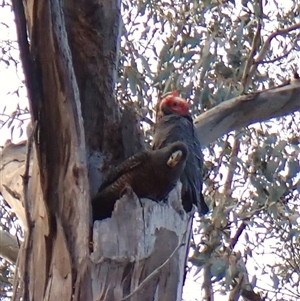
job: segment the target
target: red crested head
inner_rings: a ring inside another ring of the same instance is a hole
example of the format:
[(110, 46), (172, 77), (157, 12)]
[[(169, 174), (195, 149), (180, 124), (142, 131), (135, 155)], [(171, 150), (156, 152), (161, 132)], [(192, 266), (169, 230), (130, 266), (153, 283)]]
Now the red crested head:
[(172, 93), (161, 100), (158, 104), (157, 116), (157, 120), (158, 120), (164, 116), (174, 114), (184, 116), (190, 116), (189, 110), (189, 106), (188, 102), (184, 99), (178, 96), (178, 95), (177, 91), (173, 91)]

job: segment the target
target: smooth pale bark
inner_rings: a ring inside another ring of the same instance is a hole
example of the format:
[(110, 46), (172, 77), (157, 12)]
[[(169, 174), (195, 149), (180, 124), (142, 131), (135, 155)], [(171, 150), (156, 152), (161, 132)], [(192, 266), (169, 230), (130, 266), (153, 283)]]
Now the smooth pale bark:
[(6, 231), (0, 230), (0, 256), (4, 258), (14, 264), (16, 262), (19, 250), (19, 244), (16, 238)]
[(218, 138), (229, 132), (251, 124), (257, 122), (265, 121), (269, 119), (286, 115), (300, 110), (300, 81), (296, 81), (291, 84), (286, 86), (263, 91), (261, 91), (238, 97), (224, 102), (197, 117), (194, 122), (195, 124), (197, 136), (203, 147), (213, 142)]
[[(23, 143), (17, 144), (8, 143), (0, 153), (0, 191), (3, 197), (15, 213), (24, 229), (27, 230), (27, 225), (24, 208), (23, 181), (21, 176), (24, 175), (25, 168), (26, 150), (26, 142), (21, 142)], [(0, 254), (1, 252), (1, 245), (0, 247)]]

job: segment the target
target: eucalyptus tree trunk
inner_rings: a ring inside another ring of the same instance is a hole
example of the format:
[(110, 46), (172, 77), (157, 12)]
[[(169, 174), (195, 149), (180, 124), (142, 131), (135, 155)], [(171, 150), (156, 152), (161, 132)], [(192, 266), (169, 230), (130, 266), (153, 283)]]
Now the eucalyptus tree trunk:
[[(172, 205), (156, 203), (146, 200), (140, 203), (133, 194), (124, 196), (117, 204), (117, 209), (111, 218), (91, 225), (91, 212), (90, 199), (100, 185), (102, 176), (101, 171), (105, 166), (116, 164), (143, 147), (137, 128), (133, 125), (130, 134), (121, 127), (128, 121), (128, 112), (122, 116), (114, 97), (114, 91), (119, 47), (120, 1), (66, 1), (13, 0), (19, 43), (32, 115), (32, 131), (27, 145), (26, 158), (23, 177), (23, 198), (27, 228), (24, 242), (19, 253), (14, 289), (14, 300), (133, 300), (181, 300), (182, 282), (192, 219), (187, 214), (179, 215)], [(178, 187), (171, 197), (171, 204), (179, 198)]]

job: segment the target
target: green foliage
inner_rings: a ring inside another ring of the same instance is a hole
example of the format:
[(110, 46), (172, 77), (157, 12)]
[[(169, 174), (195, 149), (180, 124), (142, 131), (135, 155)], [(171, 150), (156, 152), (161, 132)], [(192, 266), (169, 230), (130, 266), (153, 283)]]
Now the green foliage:
[[(270, 121), (261, 125), (255, 125), (236, 133), (219, 140), (206, 154), (207, 190), (208, 196), (214, 207), (211, 216), (202, 218), (196, 226), (204, 231), (198, 237), (198, 246), (202, 246), (200, 253), (198, 247), (191, 258), (191, 262), (201, 268), (209, 268), (213, 277), (217, 266), (222, 269), (222, 278), (216, 283), (213, 279), (216, 289), (228, 289), (235, 286), (241, 265), (234, 262), (228, 262), (227, 256), (231, 256), (236, 259), (235, 251), (241, 252), (246, 265), (249, 277), (254, 277), (258, 287), (268, 290), (270, 296), (279, 296), (284, 293), (288, 282), (289, 294), (296, 300), (299, 296), (298, 285), (299, 260), (299, 250), (298, 246), (300, 237), (299, 215), (300, 150), (298, 142), (299, 133), (292, 130), (297, 128), (296, 120), (289, 116), (278, 120)], [(203, 263), (195, 261), (194, 257), (199, 258), (208, 252), (210, 260)], [(210, 229), (204, 226), (211, 222)], [(227, 175), (222, 177), (223, 173)]]
[[(277, 74), (269, 73), (267, 77), (263, 74), (278, 65), (277, 72), (287, 76), (285, 65), (296, 57), (298, 48), (296, 41), (297, 31), (293, 31), (283, 37), (278, 35), (277, 41), (271, 43), (264, 43), (267, 37), (277, 28), (285, 27), (295, 24), (295, 14), (296, 4), (292, 5), (290, 9), (275, 11), (270, 2), (261, 12), (258, 4), (253, 5), (248, 2), (237, 8), (234, 1), (172, 1), (172, 6), (169, 2), (161, 1), (123, 1), (122, 13), (124, 17), (124, 22), (120, 64), (119, 68), (120, 82), (120, 100), (126, 99), (128, 92), (139, 105), (152, 107), (153, 95), (159, 96), (173, 89), (180, 90), (183, 96), (193, 101), (195, 113), (208, 109), (223, 101), (238, 95), (247, 87), (247, 91), (257, 90), (258, 87), (268, 87), (269, 77), (278, 82)], [(244, 69), (249, 62), (253, 69), (251, 78), (245, 82)], [(257, 54), (259, 58), (254, 66), (251, 56)], [(256, 34), (258, 42), (252, 42)], [(258, 24), (263, 26), (258, 32)], [(210, 96), (206, 95), (209, 90)]]

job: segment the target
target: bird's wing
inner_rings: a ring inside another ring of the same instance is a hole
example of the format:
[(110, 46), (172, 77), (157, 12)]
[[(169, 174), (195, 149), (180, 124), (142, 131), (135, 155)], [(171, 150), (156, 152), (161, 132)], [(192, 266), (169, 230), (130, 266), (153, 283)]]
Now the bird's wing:
[(144, 164), (147, 160), (149, 156), (149, 152), (147, 151), (143, 151), (132, 156), (127, 159), (120, 164), (110, 172), (109, 173), (101, 185), (98, 191), (100, 191), (104, 189), (116, 181), (123, 175)]

